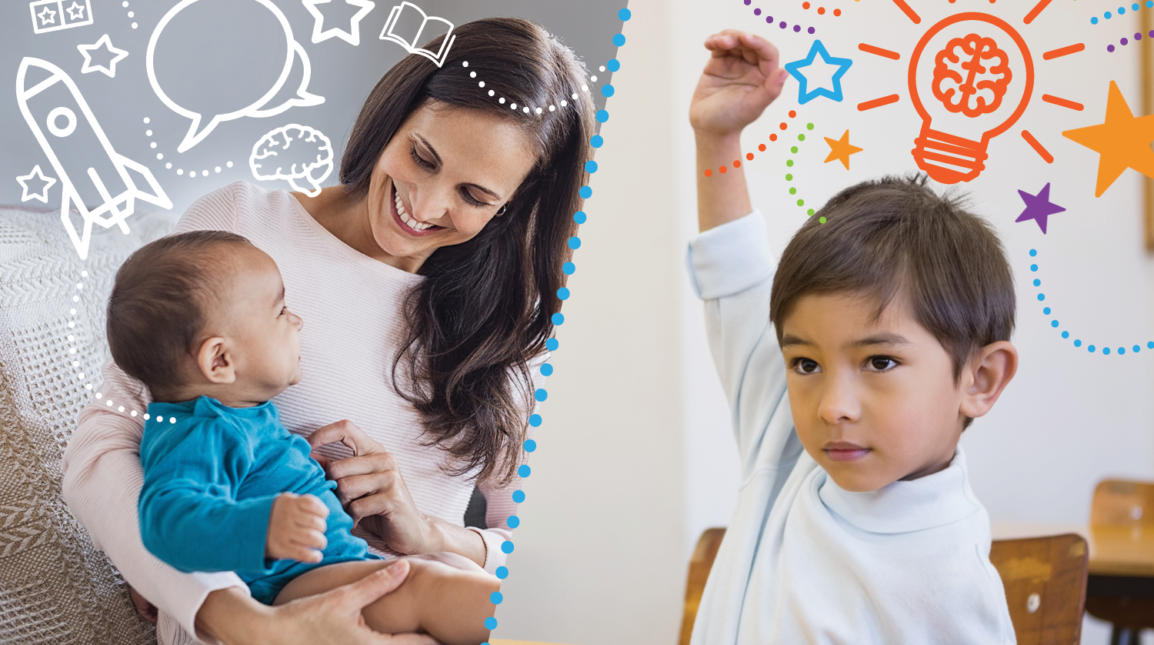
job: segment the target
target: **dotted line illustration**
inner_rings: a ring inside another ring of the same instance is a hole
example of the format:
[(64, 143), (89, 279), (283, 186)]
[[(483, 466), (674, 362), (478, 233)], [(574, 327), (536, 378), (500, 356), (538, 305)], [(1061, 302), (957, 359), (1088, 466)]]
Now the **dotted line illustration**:
[[(1139, 353), (1141, 349), (1141, 345), (1135, 343), (1129, 350), (1135, 354)], [(1123, 346), (1119, 346), (1116, 350), (1117, 354), (1122, 355), (1127, 354), (1127, 348)], [(1092, 343), (1087, 346), (1088, 352), (1095, 353), (1098, 347)], [(1102, 346), (1102, 355), (1109, 355), (1112, 351), (1110, 347)], [(1050, 321), (1050, 326), (1056, 329), (1060, 327), (1059, 321), (1055, 319)], [(1073, 340), (1073, 346), (1077, 348), (1083, 345), (1081, 338)], [(1036, 278), (1032, 280), (1033, 287), (1041, 287), (1041, 279)], [(1069, 339), (1071, 332), (1063, 330), (1060, 335), (1064, 339)], [(1053, 313), (1049, 306), (1043, 308), (1043, 314), (1049, 316)], [(1045, 294), (1040, 292), (1037, 295), (1037, 299), (1040, 303), (1045, 300)], [(1030, 271), (1036, 273), (1039, 268), (1037, 264), (1030, 264)], [(1148, 349), (1154, 349), (1154, 341), (1149, 341), (1145, 344)], [(1036, 249), (1031, 249), (1028, 254), (1032, 257), (1036, 257), (1037, 253)]]
[[(135, 16), (135, 13), (131, 10), (127, 12), (127, 17), (132, 20)], [(122, 7), (127, 9), (131, 4), (126, 0), (122, 3)], [(137, 22), (133, 21), (131, 24), (131, 28), (135, 30), (139, 26)]]
[[(832, 10), (832, 15), (836, 17), (842, 15), (841, 9), (836, 8)], [(820, 15), (824, 15), (826, 13), (826, 9), (823, 7), (818, 7), (816, 12)], [(811, 3), (807, 1), (808, 2), (803, 2), (802, 7), (803, 9), (808, 10), (812, 7)], [(859, 1), (861, 0), (854, 0)]]
[[(790, 158), (785, 161), (788, 168), (793, 168), (795, 164), (794, 158)], [(791, 171), (785, 175), (786, 182), (793, 182), (794, 176)], [(797, 192), (796, 186), (790, 186), (788, 191), (791, 196), (796, 196)], [(804, 133), (798, 133), (797, 138), (799, 143), (803, 142), (807, 139)], [(795, 145), (790, 148), (790, 154), (797, 154), (799, 151), (799, 146)], [(796, 203), (799, 208), (805, 206), (804, 199), (798, 198)], [(815, 127), (813, 123), (807, 123), (806, 129), (812, 131)], [(812, 216), (815, 212), (813, 208), (807, 209), (807, 216)], [(826, 219), (823, 215), (818, 221), (823, 224), (826, 222)]]
[[(542, 426), (543, 418), (539, 413), (533, 413), (529, 420), (530, 426), (536, 428)], [(534, 391), (534, 399), (538, 402), (547, 401), (548, 393), (543, 387)], [(559, 342), (555, 336), (546, 341), (546, 349), (552, 353), (559, 349)], [(601, 135), (593, 135), (590, 140), (590, 145), (597, 150), (605, 144)], [(587, 221), (587, 214), (583, 211), (577, 211), (573, 216), (574, 222), (580, 226)], [(513, 501), (518, 504), (525, 502), (526, 496), (523, 490), (518, 490), (511, 494)], [(526, 453), (532, 453), (538, 448), (535, 440), (529, 439), (522, 445)], [(526, 463), (518, 467), (518, 475), (523, 479), (531, 475), (531, 469)], [(565, 275), (572, 275), (576, 269), (575, 263), (570, 261), (563, 264), (562, 270)], [(568, 300), (571, 294), (567, 287), (560, 287), (557, 292), (557, 297), (562, 301)], [(561, 312), (553, 313), (551, 320), (555, 327), (561, 326), (565, 319)], [(586, 184), (579, 189), (580, 196), (587, 201), (592, 195), (592, 189)], [(553, 365), (546, 362), (540, 368), (540, 373), (547, 377), (554, 373)], [(588, 160), (585, 165), (585, 170), (591, 175), (597, 172), (598, 166), (594, 160)], [(577, 235), (568, 240), (569, 247), (575, 251), (581, 247), (581, 240)], [(495, 573), (498, 578), (504, 580), (509, 576), (508, 567), (502, 566), (497, 568)], [(600, 123), (605, 123), (609, 117), (608, 111), (603, 109), (596, 112), (596, 120)], [(625, 44), (625, 36), (619, 33), (612, 37), (612, 43), (619, 48)], [(520, 526), (520, 517), (513, 515), (506, 520), (511, 530)], [(514, 545), (512, 541), (506, 541), (500, 546), (503, 553), (510, 554), (514, 551)], [(495, 605), (499, 605), (504, 601), (500, 591), (491, 593), (490, 600)], [(484, 624), (487, 630), (496, 629), (498, 622), (495, 617), (488, 617)], [(617, 15), (623, 21), (628, 21), (632, 15), (629, 9), (621, 8)], [(613, 85), (606, 84), (602, 89), (602, 94), (608, 98), (614, 94)], [(610, 67), (614, 72), (619, 66), (619, 62), (616, 67)], [(481, 645), (490, 645), (486, 642)]]
[[(793, 31), (798, 34), (804, 28), (799, 24), (793, 25)], [(767, 15), (765, 21), (766, 23), (771, 25), (774, 24), (774, 19), (772, 15)], [(788, 23), (785, 21), (779, 21), (778, 26), (783, 30), (789, 27)], [(761, 8), (754, 8), (753, 12), (755, 16), (761, 17), (762, 12)], [(813, 26), (806, 28), (808, 34), (815, 34), (815, 29)], [(743, 0), (744, 4), (748, 6), (752, 4), (752, 0)]]
[[(65, 338), (70, 344), (68, 348), (69, 354), (73, 359), (71, 363), (76, 381), (81, 384), (78, 389), (91, 391), (94, 387), (91, 378), (85, 374), (84, 369), (75, 357), (79, 350), (75, 345), (76, 339), (75, 334), (77, 309), (74, 307), (69, 310), (70, 319), (67, 326), (71, 332)], [(125, 406), (117, 404), (111, 399), (105, 399), (103, 392), (95, 392), (95, 399), (103, 400), (108, 407), (115, 407), (118, 412), (126, 412)], [(85, 288), (85, 280), (88, 276), (88, 271), (81, 271), (81, 280), (76, 283), (77, 292), (82, 292)], [(134, 409), (126, 410), (133, 417), (142, 416), (146, 421), (150, 418), (148, 414)], [(80, 300), (79, 294), (73, 296), (72, 302), (77, 305)], [(171, 424), (177, 421), (172, 419)]]
[[(782, 121), (778, 127), (783, 131), (788, 129), (788, 123)], [(740, 168), (743, 162), (739, 159), (733, 162), (733, 168)], [(728, 166), (722, 166), (717, 169), (719, 173), (724, 174), (728, 171)], [(773, 133), (768, 136), (771, 142), (777, 141), (778, 137), (777, 133)], [(754, 153), (750, 152), (745, 155), (747, 161), (752, 161), (755, 157)], [(710, 177), (713, 175), (713, 169), (706, 169), (703, 176)], [(758, 145), (758, 150), (762, 152), (766, 151), (767, 147), (764, 143)], [(797, 116), (796, 111), (792, 110), (787, 114), (791, 119)]]
[[(1127, 12), (1125, 7), (1120, 6), (1117, 10), (1117, 15), (1123, 15)], [(1154, 0), (1147, 0), (1145, 4), (1145, 8), (1154, 8)], [(1133, 11), (1138, 11), (1141, 7), (1139, 3), (1133, 3), (1130, 8)], [(1090, 18), (1090, 23), (1094, 25), (1099, 24), (1099, 18), (1095, 16)], [(1110, 11), (1106, 11), (1103, 16), (1106, 20), (1112, 19), (1113, 15)]]
[[(559, 107), (567, 107), (570, 99), (574, 101), (578, 100), (578, 93), (573, 93), (569, 99), (564, 99), (558, 103), (551, 103), (547, 108), (549, 112), (553, 112)], [(543, 114), (546, 106), (529, 106), (522, 104), (521, 111), (526, 114), (535, 114), (539, 116)], [(616, 59), (612, 59), (604, 65), (599, 67), (600, 72), (610, 71), (615, 73), (620, 67), (620, 63)], [(498, 100), (499, 104), (504, 105), (507, 101), (506, 97), (496, 95), (496, 91), (489, 89), (488, 95)], [(611, 85), (605, 85), (601, 90), (602, 94), (607, 97), (612, 95), (613, 90)], [(510, 109), (518, 111), (518, 104), (509, 99)], [(590, 75), (589, 83), (596, 83), (599, 78), (595, 75)], [(487, 83), (483, 80), (478, 80), (478, 88), (485, 88)], [(469, 71), (470, 78), (477, 80), (477, 71)], [(581, 89), (586, 93), (590, 92), (589, 84), (585, 83)], [(462, 68), (468, 68), (468, 61), (463, 61)]]
[[(194, 178), (198, 176), (198, 170), (188, 170), (188, 178)], [(184, 176), (186, 171), (182, 168), (178, 168), (174, 173), (179, 176)], [(199, 172), (201, 177), (209, 177), (210, 171), (206, 169)], [(145, 133), (147, 137), (152, 138), (154, 133), (152, 129), (147, 129)], [(234, 165), (232, 161), (227, 161), (224, 167), (231, 169)], [(218, 174), (224, 170), (221, 166), (215, 166), (214, 171)], [(164, 160), (164, 154), (159, 152), (156, 155), (157, 160)], [(174, 168), (172, 162), (166, 162), (165, 167), (170, 170)], [(149, 146), (155, 150), (159, 145), (153, 140)], [(142, 122), (146, 125), (150, 124), (150, 117), (145, 117)]]
[[(1139, 41), (1143, 38), (1143, 34), (1140, 32), (1136, 32), (1133, 37), (1133, 41)], [(1119, 41), (1121, 46), (1126, 46), (1129, 42), (1129, 38), (1123, 37)], [(1108, 52), (1113, 53), (1116, 48), (1113, 44), (1109, 44), (1106, 48)], [(1147, 36), (1154, 39), (1154, 30), (1150, 30)], [(1154, 2), (1154, 0), (1149, 1)]]

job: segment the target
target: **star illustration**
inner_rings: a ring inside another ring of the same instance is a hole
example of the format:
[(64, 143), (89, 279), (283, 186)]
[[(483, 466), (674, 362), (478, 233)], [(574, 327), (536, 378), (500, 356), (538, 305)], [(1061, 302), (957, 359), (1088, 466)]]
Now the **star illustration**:
[(1058, 206), (1050, 201), (1050, 182), (1035, 196), (1022, 190), (1017, 190), (1027, 207), (1014, 222), (1020, 222), (1032, 219), (1036, 221), (1045, 235), (1047, 231), (1047, 216), (1066, 211), (1064, 207)]
[(1128, 167), (1150, 177), (1154, 177), (1154, 150), (1149, 146), (1154, 140), (1154, 115), (1135, 117), (1115, 82), (1111, 80), (1105, 120), (1103, 124), (1063, 132), (1064, 136), (1100, 154), (1095, 195), (1099, 198)]
[(55, 25), (55, 16), (56, 12), (52, 10), (45, 6), (43, 10), (38, 14), (42, 22), (42, 26), (50, 23)]
[[(852, 64), (852, 60), (847, 58), (837, 58), (831, 57), (820, 40), (814, 40), (806, 59), (789, 63), (783, 67), (800, 82), (799, 99), (799, 104), (804, 104), (819, 96), (825, 96), (837, 102), (844, 100), (840, 81), (842, 77)], [(827, 68), (836, 65), (837, 71), (831, 76), (832, 90), (820, 86), (812, 91), (808, 90), (809, 81), (807, 73), (817, 78), (820, 74), (820, 68)], [(801, 68), (815, 67), (815, 62), (819, 53), (822, 60), (822, 64), (804, 74)]]
[[(315, 44), (335, 37), (339, 38), (357, 47), (360, 41), (359, 22), (375, 8), (375, 3), (369, 0), (302, 0), (306, 8), (315, 19), (311, 42)], [(333, 6), (340, 5), (359, 7), (358, 11), (350, 18), (350, 25), (347, 31), (338, 27), (334, 27), (326, 30), (323, 29), (324, 17), (317, 5), (322, 4)]]
[[(77, 45), (78, 49), (85, 59), (81, 72), (88, 73), (99, 71), (110, 77), (115, 77), (117, 63), (129, 55), (127, 51), (116, 48), (111, 44), (109, 35), (105, 34), (93, 45)], [(112, 57), (107, 64), (93, 64), (92, 57), (92, 51), (104, 48)]]
[(831, 152), (823, 163), (828, 163), (834, 160), (838, 160), (842, 162), (846, 169), (850, 170), (850, 155), (863, 151), (863, 148), (851, 145), (849, 142), (849, 131), (847, 129), (840, 139), (836, 140), (826, 137), (825, 140), (831, 147)]
[[(52, 177), (47, 177), (43, 174), (39, 165), (36, 165), (30, 174), (23, 176), (18, 176), (17, 180), (21, 185), (23, 190), (21, 201), (26, 202), (33, 199), (48, 203), (48, 190), (58, 181)], [(30, 193), (29, 182), (35, 178), (41, 184), (40, 188)]]
[[(74, 0), (73, 4), (67, 8), (69, 14), (69, 18), (73, 20), (82, 20), (84, 17), (84, 13), (85, 7), (80, 5)], [(63, 5), (61, 5), (62, 9)]]

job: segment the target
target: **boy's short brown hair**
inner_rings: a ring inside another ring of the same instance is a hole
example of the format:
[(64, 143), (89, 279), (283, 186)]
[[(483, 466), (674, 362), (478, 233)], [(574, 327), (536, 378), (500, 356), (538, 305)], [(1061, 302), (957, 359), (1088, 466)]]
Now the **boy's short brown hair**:
[(207, 321), (205, 311), (225, 285), (232, 266), (220, 251), (222, 245), (252, 245), (245, 237), (224, 231), (195, 231), (165, 237), (144, 246), (133, 253), (118, 270), (107, 308), (106, 332), (113, 360), (129, 375), (145, 383), (156, 397), (158, 391), (167, 391), (182, 385), (182, 359), (190, 354)]
[[(902, 291), (909, 296), (914, 319), (937, 339), (952, 358), (954, 383), (956, 387), (964, 367), (981, 347), (1000, 340), (1009, 340), (1014, 327), (1016, 306), (1014, 283), (1001, 243), (994, 229), (983, 219), (965, 210), (963, 201), (951, 196), (939, 196), (927, 186), (924, 174), (907, 178), (887, 177), (843, 189), (801, 227), (785, 249), (773, 280), (769, 317), (781, 342), (783, 322), (802, 296), (812, 294), (853, 293), (875, 298), (879, 303), (871, 322), (876, 322), (893, 297)], [(967, 418), (964, 427), (973, 421)]]

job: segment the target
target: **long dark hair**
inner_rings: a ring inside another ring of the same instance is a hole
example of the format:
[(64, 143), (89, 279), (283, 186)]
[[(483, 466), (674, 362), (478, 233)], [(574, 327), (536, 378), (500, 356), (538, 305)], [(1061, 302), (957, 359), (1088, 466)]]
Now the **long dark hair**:
[[(537, 161), (500, 217), (493, 218), (476, 237), (462, 244), (438, 248), (418, 271), (426, 279), (411, 290), (404, 303), (408, 334), (392, 365), (392, 387), (420, 413), (428, 446), (440, 446), (451, 457), (445, 471), (457, 476), (475, 471), (475, 479), (504, 485), (513, 479), (533, 402), (528, 360), (542, 353), (553, 328), (552, 315), (560, 310), (559, 288), (566, 284), (562, 266), (571, 255), (567, 240), (577, 232), (573, 216), (583, 203), (578, 191), (588, 178), (583, 166), (591, 156), (590, 138), (594, 128), (592, 97), (585, 89), (585, 69), (572, 52), (535, 23), (517, 19), (498, 18), (474, 21), (457, 27), (449, 56), (440, 69), (423, 56), (410, 55), (389, 70), (371, 92), (353, 128), (341, 165), (341, 180), (351, 195), (365, 195), (378, 158), (406, 118), (429, 101), (499, 114), (519, 124), (537, 147)], [(435, 52), (440, 49), (440, 37), (424, 47)]]

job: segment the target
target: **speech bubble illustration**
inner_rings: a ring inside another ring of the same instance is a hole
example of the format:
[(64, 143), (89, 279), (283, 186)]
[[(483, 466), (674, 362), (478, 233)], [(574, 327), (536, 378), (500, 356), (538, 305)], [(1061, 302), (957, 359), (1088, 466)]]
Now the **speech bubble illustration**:
[[(265, 118), (280, 114), (295, 106), (307, 107), (322, 104), (325, 99), (309, 92), (308, 87), (311, 77), (311, 63), (303, 47), (295, 40), (288, 20), (278, 7), (270, 0), (230, 0), (230, 5), (235, 6), (241, 2), (256, 3), (268, 11), (283, 31), (285, 39), (284, 63), (277, 79), (264, 93), (254, 100), (242, 98), (244, 104), (228, 111), (215, 111), (211, 113), (180, 104), (169, 95), (176, 93), (171, 86), (167, 93), (156, 75), (157, 46), (165, 39), (165, 30), (175, 21), (179, 21), (181, 13), (202, 0), (182, 0), (166, 13), (157, 25), (151, 36), (147, 50), (146, 67), (149, 81), (158, 98), (172, 111), (191, 120), (190, 129), (178, 147), (178, 152), (183, 153), (200, 143), (221, 123), (246, 117)], [(301, 80), (294, 96), (277, 105), (268, 105), (281, 91), (297, 66), (301, 67)], [(186, 56), (196, 56), (196, 52), (188, 52)], [(228, 73), (228, 69), (220, 69), (222, 74)], [(228, 20), (228, 16), (221, 16), (220, 20)]]

